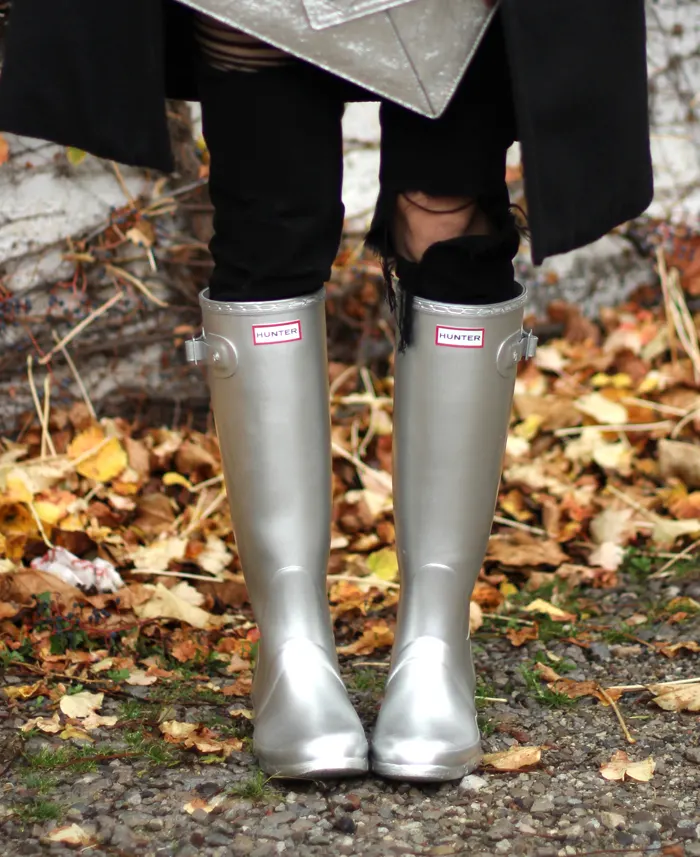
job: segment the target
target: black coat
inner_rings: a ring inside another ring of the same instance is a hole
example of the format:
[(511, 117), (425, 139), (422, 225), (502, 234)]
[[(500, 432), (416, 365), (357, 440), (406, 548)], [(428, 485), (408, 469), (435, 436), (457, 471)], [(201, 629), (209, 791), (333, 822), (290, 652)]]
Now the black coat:
[[(534, 261), (590, 243), (618, 224), (639, 215), (651, 201), (653, 186), (649, 145), (644, 0), (502, 0), (502, 11), (522, 149)], [(169, 0), (14, 0), (8, 28), (5, 63), (0, 78), (0, 129), (74, 146), (116, 161), (170, 171), (173, 165), (165, 113), (165, 96), (197, 101), (192, 24), (189, 9)]]

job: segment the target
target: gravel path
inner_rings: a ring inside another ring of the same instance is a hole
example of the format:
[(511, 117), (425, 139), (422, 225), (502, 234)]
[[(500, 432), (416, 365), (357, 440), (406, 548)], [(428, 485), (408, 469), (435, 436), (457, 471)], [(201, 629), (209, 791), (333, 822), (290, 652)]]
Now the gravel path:
[[(209, 704), (154, 701), (154, 687), (130, 687), (106, 700), (100, 713), (120, 715), (118, 728), (95, 730), (93, 745), (36, 733), (20, 737), (19, 725), (42, 711), (25, 703), (12, 709), (0, 708), (0, 771), (5, 770), (0, 796), (0, 855), (74, 854), (76, 849), (49, 839), (52, 830), (75, 822), (91, 840), (84, 852), (95, 857), (158, 857), (310, 855), (536, 855), (540, 857), (610, 853), (656, 853), (682, 857), (700, 857), (700, 725), (698, 714), (662, 712), (647, 691), (623, 695), (619, 707), (637, 743), (628, 745), (613, 711), (586, 696), (565, 707), (556, 706), (521, 671), (546, 650), (540, 640), (516, 649), (498, 633), (485, 627), (475, 635), (475, 658), (483, 695), (505, 698), (508, 702), (482, 703), (480, 714), (486, 752), (504, 750), (517, 743), (544, 746), (541, 764), (527, 773), (494, 773), (479, 769), (461, 782), (415, 787), (370, 777), (326, 783), (264, 780), (249, 753), (233, 753), (225, 763), (180, 750), (160, 740), (156, 722), (166, 719), (208, 723), (224, 729), (232, 700)], [(606, 686), (681, 679), (700, 675), (700, 657), (689, 653), (672, 659), (651, 652), (642, 643), (616, 642), (609, 636), (586, 649), (553, 638), (545, 648), (570, 662), (569, 678), (598, 680)], [(680, 594), (700, 600), (700, 572), (676, 581), (630, 582), (616, 589), (586, 591), (608, 623), (619, 623), (650, 600), (661, 604)], [(354, 700), (369, 730), (376, 715), (386, 666), (367, 666), (346, 660), (343, 670)], [(609, 782), (598, 770), (620, 748), (638, 761), (652, 755), (657, 767), (650, 782)], [(636, 630), (640, 640), (700, 639), (700, 613), (674, 625), (652, 625)], [(7, 675), (6, 683), (26, 684), (26, 676)], [(251, 725), (244, 720), (236, 734), (249, 737)], [(243, 708), (249, 700), (233, 700)]]

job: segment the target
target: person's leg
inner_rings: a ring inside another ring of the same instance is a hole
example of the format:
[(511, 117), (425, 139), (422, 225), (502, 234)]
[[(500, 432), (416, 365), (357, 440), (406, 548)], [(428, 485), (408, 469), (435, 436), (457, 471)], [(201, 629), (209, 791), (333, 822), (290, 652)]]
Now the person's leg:
[(515, 282), (512, 261), (520, 243), (505, 187), (505, 154), (513, 136), (507, 91), (499, 90), (497, 42), (494, 35), (445, 114), (433, 123), (389, 105), (383, 108), (382, 192), (370, 239), (394, 266), (398, 281), (399, 325), (402, 339), (395, 355), (394, 420), (394, 504), (401, 593), (392, 662), (382, 706), (372, 739), (372, 767), (382, 775), (398, 779), (437, 780), (461, 777), (478, 763), (481, 753), (474, 698), (475, 680), (469, 635), (469, 600), (488, 544), (507, 434), (517, 362), (532, 352), (533, 341), (522, 334), (524, 289)]
[(201, 92), (204, 132), (211, 158), (210, 190), (215, 209), (215, 234), (210, 246), (216, 264), (208, 292), (202, 297), (203, 335), (189, 345), (191, 360), (206, 362), (236, 542), (253, 610), (261, 632), (253, 690), (255, 714), (254, 749), (262, 768), (270, 774), (301, 777), (357, 774), (367, 770), (367, 741), (340, 677), (326, 591), (327, 564), (330, 545), (331, 479), (330, 423), (323, 286), (337, 250), (343, 219), (341, 198), (342, 156), (341, 121), (343, 106), (321, 73), (298, 64), (256, 72), (201, 69)]

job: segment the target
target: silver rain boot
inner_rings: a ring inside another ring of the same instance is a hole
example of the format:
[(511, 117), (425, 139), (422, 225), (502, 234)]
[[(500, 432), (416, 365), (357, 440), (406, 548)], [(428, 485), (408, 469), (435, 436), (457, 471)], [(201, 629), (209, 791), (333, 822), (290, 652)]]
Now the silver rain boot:
[(462, 306), (415, 299), (413, 342), (404, 353), (396, 352), (394, 404), (394, 508), (401, 588), (395, 643), (385, 694), (372, 739), (372, 769), (382, 776), (405, 780), (446, 780), (459, 778), (475, 768), (482, 756), (475, 704), (475, 678), (469, 635), (469, 600), (485, 554), (492, 525), (512, 405), (517, 362), (534, 354), (537, 340), (522, 330), (525, 289), (519, 297), (496, 305)]
[(264, 772), (281, 776), (312, 778), (361, 774), (368, 769), (365, 733), (340, 677), (326, 588), (327, 565), (330, 547), (331, 483), (330, 426), (324, 292), (296, 299), (259, 303), (228, 303), (209, 300), (206, 291), (199, 297), (203, 313), (202, 337), (187, 343), (189, 361), (206, 363), (236, 541), (253, 610), (261, 633), (252, 694), (255, 712), (254, 751)]

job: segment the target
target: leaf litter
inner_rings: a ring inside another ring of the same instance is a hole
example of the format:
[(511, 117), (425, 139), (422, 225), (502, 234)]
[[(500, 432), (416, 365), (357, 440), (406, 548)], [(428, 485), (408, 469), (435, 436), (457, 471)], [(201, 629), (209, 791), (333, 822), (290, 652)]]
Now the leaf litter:
[[(170, 690), (190, 684), (197, 696), (248, 697), (258, 640), (225, 501), (220, 449), (215, 434), (190, 429), (137, 425), (119, 417), (96, 420), (85, 403), (66, 410), (52, 408), (48, 423), (36, 418), (16, 440), (0, 440), (0, 654), (7, 669), (35, 678), (34, 684), (4, 687), (5, 698), (15, 708), (42, 697), (50, 707), (21, 726), (69, 738), (119, 724), (118, 718), (99, 714), (104, 695), (118, 694), (123, 686)], [(678, 347), (662, 309), (653, 310), (632, 301), (605, 312), (602, 337), (570, 307), (565, 311), (567, 334), (540, 347), (536, 360), (520, 365), (494, 528), (469, 611), (471, 634), (499, 634), (518, 650), (555, 635), (585, 649), (605, 627), (587, 592), (623, 586), (630, 557), (644, 559), (644, 573), (668, 575), (700, 565), (700, 400), (692, 355)], [(340, 655), (348, 661), (391, 650), (400, 582), (392, 512), (391, 483), (391, 377), (346, 365), (331, 364), (334, 464), (332, 549), (327, 582)], [(161, 722), (158, 730), (166, 742), (204, 754), (225, 757), (244, 748), (241, 740), (220, 735), (203, 723)], [(614, 709), (627, 735), (617, 703), (627, 691), (562, 676), (552, 667), (539, 663), (535, 672), (551, 691), (574, 700), (587, 695)], [(650, 683), (644, 687), (662, 712), (698, 712), (700, 684)], [(631, 615), (622, 634), (633, 644), (635, 623), (697, 624), (698, 601), (683, 599), (661, 610)], [(542, 748), (518, 745), (484, 758), (485, 767), (514, 772), (540, 763)], [(641, 641), (668, 659), (696, 655), (700, 647), (692, 633), (685, 639)], [(612, 779), (640, 779), (654, 762), (630, 762), (620, 750), (602, 773)], [(97, 688), (57, 695), (56, 680)], [(231, 720), (246, 721), (253, 713), (240, 705), (228, 710)], [(366, 310), (359, 299), (351, 309), (360, 316)]]

